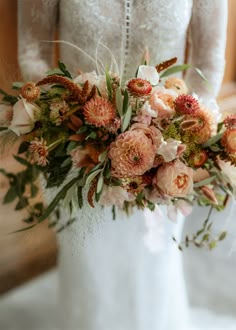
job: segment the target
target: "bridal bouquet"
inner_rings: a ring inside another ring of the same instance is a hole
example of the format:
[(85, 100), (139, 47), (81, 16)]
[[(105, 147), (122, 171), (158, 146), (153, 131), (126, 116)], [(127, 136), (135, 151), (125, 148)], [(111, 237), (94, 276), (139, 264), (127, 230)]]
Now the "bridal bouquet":
[[(153, 67), (145, 65), (139, 66), (136, 76), (121, 86), (119, 76), (108, 71), (103, 77), (94, 72), (81, 74), (73, 80), (63, 63), (59, 62), (59, 68), (49, 72), (47, 76), (39, 82), (15, 83), (12, 87), (19, 90), (19, 96), (13, 96), (1, 91), (3, 95), (0, 111), (1, 141), (3, 145), (12, 140), (20, 140), (21, 144), (15, 159), (26, 167), (17, 174), (0, 171), (9, 178), (10, 185), (4, 200), (5, 203), (17, 200), (16, 209), (28, 208), (29, 216), (25, 221), (31, 224), (28, 228), (44, 220), (53, 212), (59, 217), (58, 206), (63, 202), (70, 210), (72, 215), (74, 209), (82, 208), (85, 197), (92, 208), (97, 203), (103, 206), (111, 206), (115, 217), (115, 207), (123, 208), (128, 214), (133, 207), (153, 209), (159, 205), (166, 204), (170, 218), (174, 218), (178, 209), (186, 215), (194, 202), (219, 209), (224, 208), (229, 195), (235, 195), (236, 133), (236, 115), (230, 115), (218, 124), (216, 114), (204, 106), (197, 97), (189, 94), (185, 81), (170, 75), (187, 67), (174, 65), (176, 58)], [(58, 193), (46, 209), (42, 203), (30, 202), (39, 193), (36, 182), (40, 173), (44, 174), (47, 184), (46, 188), (59, 187)], [(205, 243), (215, 245), (209, 234), (211, 224), (207, 218), (203, 227), (193, 238), (194, 245), (200, 245)], [(225, 237), (224, 232), (219, 235), (219, 241)], [(184, 243), (189, 244), (190, 238)], [(201, 235), (201, 240), (195, 240)]]

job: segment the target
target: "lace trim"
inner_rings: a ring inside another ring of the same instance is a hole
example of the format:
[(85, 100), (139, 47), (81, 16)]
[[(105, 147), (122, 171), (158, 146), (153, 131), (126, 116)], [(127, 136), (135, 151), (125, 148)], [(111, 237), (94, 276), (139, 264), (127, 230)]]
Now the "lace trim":
[(125, 61), (124, 66), (124, 75), (126, 75), (127, 71), (127, 67), (128, 63), (127, 62), (127, 58), (129, 54), (130, 48), (131, 26), (131, 16), (132, 8), (131, 0), (126, 0), (125, 3), (125, 23), (124, 30), (125, 28), (124, 39), (124, 57)]

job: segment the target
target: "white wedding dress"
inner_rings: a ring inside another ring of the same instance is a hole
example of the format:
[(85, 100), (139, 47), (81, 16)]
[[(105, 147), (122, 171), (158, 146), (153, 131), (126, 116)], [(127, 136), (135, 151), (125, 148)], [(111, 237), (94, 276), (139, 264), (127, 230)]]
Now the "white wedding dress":
[[(78, 69), (85, 71), (93, 71), (98, 63), (98, 69), (102, 71), (102, 64), (116, 70), (123, 76), (123, 81), (134, 74), (143, 54), (145, 47), (148, 47), (152, 65), (177, 55), (179, 64), (184, 62), (185, 48), (188, 30), (191, 49), (190, 62), (202, 70), (211, 84), (210, 91), (193, 70), (187, 74), (187, 80), (190, 87), (207, 101), (215, 97), (220, 87), (224, 68), (224, 58), (227, 6), (227, 0), (155, 0), (150, 1), (120, 0), (59, 0), (19, 0), (19, 60), (24, 76), (30, 79), (39, 79), (48, 68), (52, 66), (52, 51), (54, 44), (47, 42), (55, 38), (55, 29), (58, 17), (59, 39), (80, 47), (81, 51), (60, 42), (60, 57), (75, 75)], [(181, 256), (171, 238), (174, 232), (177, 236), (181, 229), (181, 220), (177, 225), (170, 222), (166, 216), (162, 220), (157, 209), (154, 213), (137, 211), (128, 219), (121, 213), (117, 214), (117, 220), (112, 222), (111, 209), (90, 208), (86, 202), (82, 210), (78, 211), (77, 221), (57, 236), (60, 248), (59, 266), (61, 298), (60, 303), (60, 329), (80, 330), (190, 330), (181, 263)], [(68, 219), (65, 215), (62, 222)]]

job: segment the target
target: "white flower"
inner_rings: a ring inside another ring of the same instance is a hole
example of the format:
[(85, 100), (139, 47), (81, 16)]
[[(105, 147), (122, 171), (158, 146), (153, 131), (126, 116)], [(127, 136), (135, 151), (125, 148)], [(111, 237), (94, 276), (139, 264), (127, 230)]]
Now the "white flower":
[(12, 117), (13, 113), (13, 109), (12, 106), (3, 104), (0, 104), (0, 126), (3, 127), (8, 127), (10, 124)]
[(175, 159), (177, 155), (179, 144), (180, 146), (181, 142), (177, 140), (170, 138), (165, 141), (163, 140), (161, 145), (158, 149), (157, 153), (163, 157), (165, 162), (169, 162)]
[(155, 118), (157, 117), (157, 113), (153, 110), (151, 108), (150, 104), (147, 102), (145, 102), (142, 107), (141, 109), (141, 113), (144, 115), (149, 115), (151, 117)]
[(227, 162), (220, 159), (218, 159), (218, 164), (220, 167), (223, 174), (223, 175), (228, 182), (232, 187), (233, 188), (233, 192), (235, 195), (236, 191), (236, 167), (230, 164), (230, 162)]
[(123, 188), (119, 186), (110, 186), (104, 185), (103, 188), (101, 196), (99, 202), (102, 206), (110, 206), (115, 205), (122, 208), (124, 201), (131, 201), (135, 200), (135, 196), (132, 194), (128, 192)]
[(157, 85), (159, 81), (159, 75), (155, 67), (152, 66), (140, 65), (138, 69), (137, 79), (138, 78), (145, 79), (151, 83), (151, 85)]
[(37, 106), (28, 102), (23, 98), (22, 98), (18, 101), (17, 101), (13, 107), (13, 118), (9, 127), (9, 129), (13, 131), (16, 135), (20, 136), (20, 135), (28, 133), (32, 131), (34, 127), (34, 123), (38, 120), (41, 109)]

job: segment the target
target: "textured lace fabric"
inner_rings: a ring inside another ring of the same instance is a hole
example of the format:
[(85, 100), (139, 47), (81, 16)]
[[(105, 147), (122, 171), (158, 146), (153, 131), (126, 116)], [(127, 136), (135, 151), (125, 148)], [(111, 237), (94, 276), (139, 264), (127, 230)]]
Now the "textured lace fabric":
[[(183, 63), (187, 35), (189, 30), (191, 50), (190, 62), (204, 72), (211, 84), (210, 90), (199, 80), (194, 70), (187, 74), (187, 79), (192, 89), (205, 99), (215, 97), (218, 92), (223, 74), (227, 8), (227, 0), (86, 0), (19, 0), (19, 60), (24, 75), (31, 79), (38, 79), (43, 75), (46, 69), (52, 66), (52, 44), (44, 41), (53, 41), (58, 14), (59, 38), (80, 48), (80, 51), (66, 44), (60, 44), (61, 58), (76, 75), (76, 70), (91, 71), (97, 68), (101, 72), (108, 68), (121, 74), (124, 81), (135, 73), (146, 47), (149, 49), (151, 64), (156, 64), (177, 55), (179, 63)], [(187, 313), (180, 258), (171, 241), (172, 224), (165, 219), (163, 228), (166, 232), (161, 251), (154, 253), (150, 251), (144, 241), (146, 233), (145, 220), (151, 221), (142, 211), (135, 211), (131, 218), (125, 218), (120, 212), (115, 223), (111, 219), (110, 209), (90, 208), (86, 203), (78, 214), (76, 222), (58, 236), (60, 247), (59, 271), (61, 278), (61, 290), (60, 313), (63, 318), (62, 329), (75, 330), (173, 330), (190, 330), (191, 326), (187, 322)], [(99, 224), (97, 231), (93, 228), (93, 224)]]

